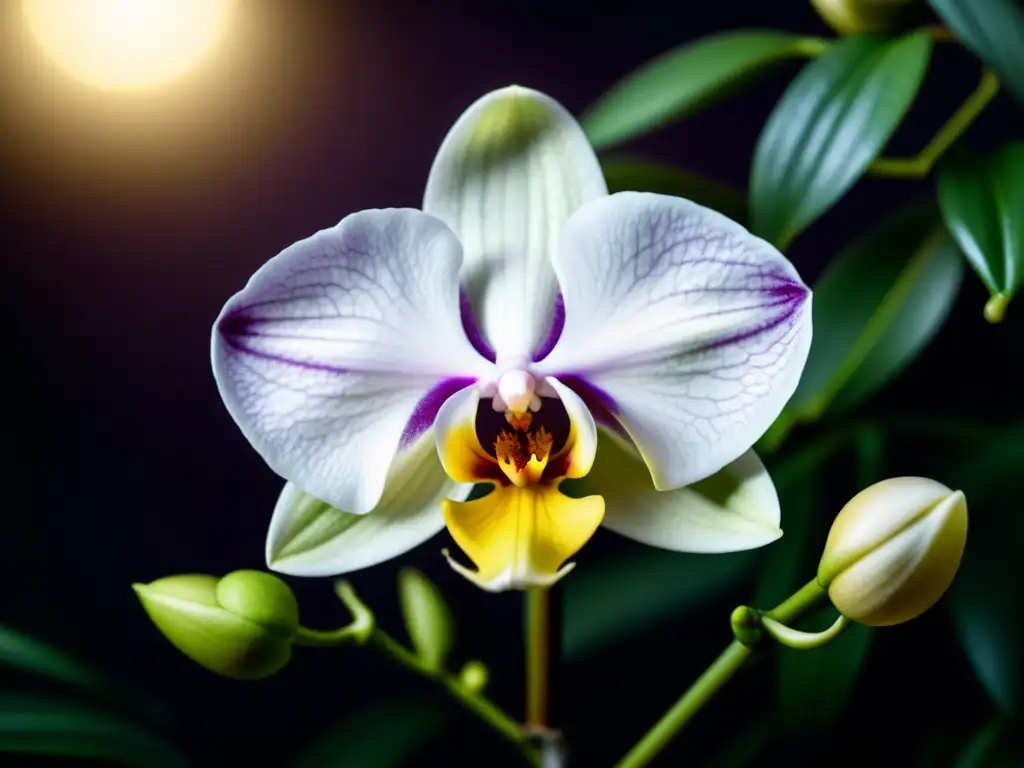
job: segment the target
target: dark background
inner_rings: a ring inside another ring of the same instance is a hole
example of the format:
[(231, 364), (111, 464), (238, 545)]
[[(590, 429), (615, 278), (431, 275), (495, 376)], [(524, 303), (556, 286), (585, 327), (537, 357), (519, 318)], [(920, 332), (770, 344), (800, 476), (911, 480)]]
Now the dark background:
[[(138, 96), (104, 95), (55, 72), (25, 33), (15, 2), (3, 3), (0, 48), (0, 246), (4, 390), (2, 457), (6, 478), (0, 546), (1, 621), (47, 639), (160, 699), (172, 715), (166, 729), (199, 765), (278, 764), (326, 727), (374, 700), (431, 693), (427, 685), (361, 649), (301, 650), (283, 674), (258, 684), (223, 681), (188, 661), (154, 631), (129, 585), (176, 573), (261, 568), (266, 525), (281, 485), (240, 435), (218, 398), (208, 363), (208, 331), (222, 304), (270, 255), (353, 211), (370, 207), (418, 206), (431, 160), (446, 131), (468, 104), (487, 91), (513, 82), (548, 92), (577, 114), (613, 82), (638, 65), (685, 40), (736, 27), (776, 27), (814, 34), (829, 33), (806, 3), (665, 3), (636, 0), (604, 10), (594, 2), (329, 2), (254, 0), (242, 5), (228, 39), (202, 70), (161, 90)], [(828, 758), (787, 755), (798, 765), (843, 765), (881, 754), (893, 765), (910, 758), (934, 730), (981, 722), (989, 707), (938, 611), (879, 638), (845, 724), (826, 743)], [(706, 609), (565, 670), (563, 716), (580, 765), (611, 765), (728, 641), (728, 609), (752, 595), (749, 583)], [(994, 328), (981, 319), (985, 292), (970, 272), (953, 315), (937, 343), (867, 408), (880, 416), (934, 413), (1000, 422), (1019, 416), (1020, 312)], [(354, 574), (353, 582), (385, 626), (401, 634), (393, 587), (397, 564), (416, 564), (440, 585), (460, 618), (461, 657), (480, 656), (492, 667), (491, 695), (515, 713), (522, 709), (520, 595), (485, 595), (449, 571), (438, 553), (445, 535), (397, 561)], [(732, 100), (636, 144), (646, 154), (744, 187), (755, 139), (772, 105), (796, 69), (794, 64)], [(810, 282), (845, 239), (929, 187), (923, 184), (868, 179), (799, 241), (789, 255)], [(758, 668), (729, 688), (658, 764), (696, 764), (770, 700), (769, 674)], [(926, 88), (888, 154), (915, 152), (974, 85), (978, 65), (960, 51), (939, 49)], [(516, 765), (514, 755), (469, 719), (459, 719), (416, 765)], [(295, 581), (307, 625), (329, 628), (346, 620), (326, 580)], [(1001, 96), (968, 135), (977, 147), (1019, 131), (1019, 113)], [(579, 558), (581, 570), (630, 545), (604, 530)], [(855, 489), (847, 485), (821, 514), (831, 516)], [(899, 457), (914, 472), (915, 456)]]

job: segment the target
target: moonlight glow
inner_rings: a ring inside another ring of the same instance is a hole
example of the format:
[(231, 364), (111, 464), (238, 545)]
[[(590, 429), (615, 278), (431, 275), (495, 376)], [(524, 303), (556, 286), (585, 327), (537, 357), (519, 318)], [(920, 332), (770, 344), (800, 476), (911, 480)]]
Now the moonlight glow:
[(136, 89), (159, 84), (177, 77), (196, 65), (221, 35), (232, 0), (23, 0), (23, 11), (33, 34), (57, 65), (79, 80), (104, 89)]

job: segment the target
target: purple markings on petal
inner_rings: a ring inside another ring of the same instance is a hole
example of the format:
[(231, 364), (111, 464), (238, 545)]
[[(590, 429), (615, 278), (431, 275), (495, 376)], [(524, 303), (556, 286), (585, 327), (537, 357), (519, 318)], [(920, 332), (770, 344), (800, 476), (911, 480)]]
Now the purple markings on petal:
[(216, 325), (216, 330), (227, 346), (239, 352), (263, 359), (306, 369), (334, 373), (348, 373), (348, 369), (340, 366), (299, 359), (267, 351), (258, 347), (255, 341), (246, 341), (269, 337), (259, 329), (260, 324), (270, 324), (276, 322), (271, 319), (255, 317), (246, 314), (247, 308), (238, 308), (223, 316)]
[(774, 298), (782, 300), (787, 300), (801, 303), (806, 299), (810, 292), (807, 286), (784, 275), (777, 275), (778, 282), (768, 287), (767, 292)]
[(496, 354), (485, 338), (478, 324), (468, 296), (464, 289), (460, 289), (459, 297), (461, 322), (467, 337), (474, 349), (492, 363), (496, 361)]
[(552, 321), (546, 338), (534, 354), (533, 359), (534, 362), (539, 362), (549, 355), (554, 348), (562, 333), (565, 321), (565, 310), (563, 297), (560, 291), (556, 296), (552, 317)]
[(559, 374), (555, 378), (575, 392), (581, 399), (591, 413), (596, 423), (607, 428), (628, 439), (627, 434), (615, 415), (619, 410), (618, 406), (609, 394), (587, 380), (583, 376), (575, 374)]
[(475, 378), (449, 378), (439, 382), (421, 399), (407, 423), (400, 442), (400, 449), (407, 447), (432, 426), (439, 410), (445, 401), (452, 395), (477, 382)]
[(810, 294), (809, 289), (803, 284), (780, 275), (777, 283), (767, 287), (764, 292), (768, 300), (758, 307), (762, 309), (780, 308), (780, 313), (754, 326), (742, 329), (731, 335), (710, 342), (693, 351), (705, 351), (738, 343), (783, 325), (791, 326), (798, 312)]

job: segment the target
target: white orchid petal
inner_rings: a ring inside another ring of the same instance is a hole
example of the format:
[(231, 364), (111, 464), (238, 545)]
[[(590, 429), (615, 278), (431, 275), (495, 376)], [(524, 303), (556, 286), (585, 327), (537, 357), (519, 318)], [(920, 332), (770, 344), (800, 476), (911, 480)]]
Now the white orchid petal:
[(432, 166), (425, 194), (424, 210), (444, 220), (459, 237), (466, 252), (462, 280), (483, 333), (498, 357), (530, 357), (545, 346), (545, 337), (559, 330), (555, 315), (558, 287), (550, 262), (565, 223), (580, 204), (608, 193), (598, 160), (578, 123), (563, 106), (542, 93), (514, 86), (492, 92), (472, 104), (448, 133)]
[(606, 510), (603, 525), (614, 532), (647, 545), (675, 551), (695, 553), (718, 553), (740, 551), (764, 546), (780, 537), (780, 504), (773, 482), (757, 455), (750, 450), (715, 474), (693, 485), (669, 491), (659, 491), (654, 488), (644, 462), (632, 447), (604, 431), (600, 438), (597, 459), (590, 475), (574, 490), (574, 494), (585, 493), (600, 494), (605, 498)]
[(465, 500), (473, 485), (455, 483), (448, 478), (438, 460), (432, 434), (422, 436), (410, 450), (400, 454), (392, 464), (381, 500), (369, 514), (357, 515), (339, 510), (301, 491), (292, 483), (286, 484), (275, 507), (266, 544), (266, 562), (272, 570), (296, 576), (331, 576), (358, 570), (393, 558), (432, 538), (445, 527), (441, 506), (444, 499)]
[(552, 354), (536, 366), (538, 374), (557, 376), (585, 399), (611, 412), (635, 442), (659, 490), (678, 488), (709, 476), (743, 454), (770, 426), (794, 391), (804, 367), (811, 340), (811, 294), (791, 264), (775, 248), (722, 215), (686, 200), (655, 194), (624, 192), (588, 203), (571, 218), (554, 261), (565, 305), (565, 326)]
[(552, 376), (544, 380), (556, 393), (569, 418), (570, 432), (566, 442), (569, 447), (564, 477), (577, 478), (584, 476), (590, 472), (594, 462), (598, 444), (598, 433), (597, 426), (592, 415), (582, 399), (570, 388)]
[(388, 471), (397, 452), (425, 431), (445, 398), (487, 372), (492, 366), (472, 349), (460, 321), (458, 286), (461, 250), (455, 235), (438, 219), (415, 210), (364, 211), (289, 247), (265, 264), (225, 306), (213, 329), (212, 364), (222, 399), (243, 433), (275, 472), (331, 506), (362, 515), (377, 506)]

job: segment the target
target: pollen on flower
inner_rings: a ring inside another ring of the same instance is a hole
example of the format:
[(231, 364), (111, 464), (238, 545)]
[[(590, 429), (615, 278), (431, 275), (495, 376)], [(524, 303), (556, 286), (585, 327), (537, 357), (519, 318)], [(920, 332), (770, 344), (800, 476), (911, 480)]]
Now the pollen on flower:
[(553, 438), (542, 425), (535, 433), (527, 433), (527, 450), (528, 454), (534, 457), (539, 461), (545, 460), (550, 453), (553, 445)]
[(524, 450), (518, 436), (503, 430), (497, 437), (494, 444), (496, 457), (500, 463), (514, 466), (516, 472), (521, 472), (529, 461), (529, 457)]

